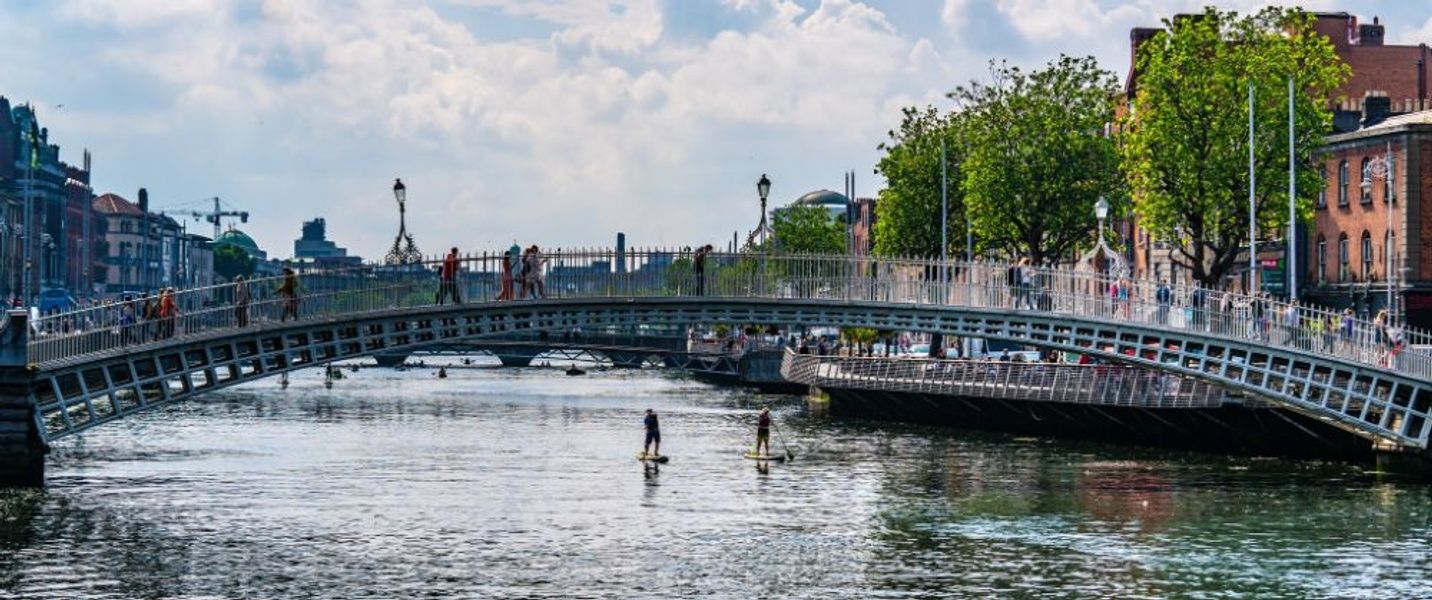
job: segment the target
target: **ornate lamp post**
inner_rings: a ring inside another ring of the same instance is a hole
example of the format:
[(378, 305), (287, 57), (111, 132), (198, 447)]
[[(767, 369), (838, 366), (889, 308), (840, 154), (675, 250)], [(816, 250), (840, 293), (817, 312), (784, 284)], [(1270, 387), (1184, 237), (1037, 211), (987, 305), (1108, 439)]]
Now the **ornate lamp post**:
[(406, 265), (421, 262), (422, 256), (410, 234), (406, 231), (405, 216), (406, 186), (397, 178), (392, 189), (400, 211), (400, 228), (392, 247), (385, 257), (385, 265)]
[(1395, 266), (1397, 262), (1395, 240), (1391, 234), (1393, 230), (1392, 204), (1393, 200), (1392, 196), (1394, 184), (1394, 160), (1391, 150), (1391, 144), (1389, 140), (1385, 155), (1381, 157), (1373, 157), (1369, 162), (1360, 186), (1364, 196), (1370, 196), (1374, 179), (1384, 180), (1386, 227), (1384, 254), (1386, 305), (1391, 323), (1397, 321), (1397, 313), (1394, 293), (1395, 283), (1398, 272)]
[(764, 173), (757, 183), (757, 187), (760, 201), (761, 211), (761, 217), (758, 229), (763, 247), (766, 241), (768, 224), (767, 219), (767, 201), (771, 183)]

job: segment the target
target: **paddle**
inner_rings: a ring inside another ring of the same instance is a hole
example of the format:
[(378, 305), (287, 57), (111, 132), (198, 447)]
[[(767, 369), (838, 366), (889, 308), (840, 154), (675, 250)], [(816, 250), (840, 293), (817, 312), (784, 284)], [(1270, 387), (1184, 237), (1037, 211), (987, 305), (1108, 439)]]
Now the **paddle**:
[(784, 441), (783, 437), (780, 432), (779, 428), (776, 424), (775, 419), (771, 419), (772, 426), (776, 433), (778, 438), (785, 452), (786, 460), (794, 460), (794, 455)]

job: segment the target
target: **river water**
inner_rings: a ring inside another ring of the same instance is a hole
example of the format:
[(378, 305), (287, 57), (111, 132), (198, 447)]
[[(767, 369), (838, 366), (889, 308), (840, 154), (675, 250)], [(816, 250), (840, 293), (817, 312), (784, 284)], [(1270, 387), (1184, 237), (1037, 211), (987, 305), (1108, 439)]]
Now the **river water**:
[[(328, 391), (317, 372), (297, 373), (288, 389), (268, 380), (147, 413), (56, 444), (45, 492), (0, 491), (0, 598), (134, 598), (675, 597), (892, 598), (1017, 596), (1112, 597), (1226, 596), (1411, 598), (1432, 596), (1432, 492), (1427, 484), (1383, 480), (1351, 465), (1237, 458), (1012, 437), (899, 424), (832, 421), (793, 397), (758, 396), (659, 372), (597, 371), (578, 379), (554, 370), (456, 369), (443, 381), (426, 370), (354, 372)], [(755, 409), (769, 401), (798, 460), (763, 469), (739, 456), (752, 437)], [(649, 406), (660, 412), (668, 464), (652, 472), (633, 459), (641, 441), (641, 411)]]

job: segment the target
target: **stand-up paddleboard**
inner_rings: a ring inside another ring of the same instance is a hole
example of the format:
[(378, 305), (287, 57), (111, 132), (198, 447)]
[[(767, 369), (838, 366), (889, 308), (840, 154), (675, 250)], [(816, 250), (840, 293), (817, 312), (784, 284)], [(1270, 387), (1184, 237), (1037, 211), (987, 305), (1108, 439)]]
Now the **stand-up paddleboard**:
[(772, 461), (781, 462), (785, 461), (787, 457), (784, 455), (763, 455), (748, 451), (743, 454), (743, 458), (760, 461)]
[(638, 453), (636, 456), (637, 460), (645, 462), (651, 462), (663, 464), (669, 462), (670, 458), (669, 456), (643, 453)]

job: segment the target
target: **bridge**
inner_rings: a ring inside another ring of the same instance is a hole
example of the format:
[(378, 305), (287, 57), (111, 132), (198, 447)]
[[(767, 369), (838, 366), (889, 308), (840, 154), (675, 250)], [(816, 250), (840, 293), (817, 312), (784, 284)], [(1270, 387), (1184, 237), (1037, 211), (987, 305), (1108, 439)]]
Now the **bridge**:
[(304, 272), (299, 298), (278, 297), (276, 278), (251, 281), (252, 301), (236, 306), (232, 285), (175, 291), (178, 315), (145, 320), (138, 300), (42, 317), (30, 324), (24, 311), (11, 312), (0, 340), (0, 479), (37, 485), (43, 479), (43, 453), (54, 441), (147, 408), (292, 370), (350, 359), (527, 332), (618, 331), (723, 324), (859, 327), (1007, 341), (1166, 372), (1265, 400), (1281, 408), (1346, 430), (1388, 449), (1426, 454), (1432, 421), (1432, 335), (1405, 331), (1406, 347), (1388, 348), (1378, 327), (1358, 320), (1328, 336), (1309, 325), (1331, 315), (1305, 307), (1285, 320), (1289, 307), (1276, 303), (1264, 307), (1274, 323), (1255, 321), (1256, 299), (1175, 285), (1168, 303), (1159, 303), (1149, 282), (1134, 282), (1126, 298), (1109, 296), (1111, 277), (1097, 272), (1056, 268), (1036, 269), (1033, 285), (1011, 286), (1006, 263), (963, 263), (850, 256), (713, 254), (698, 268), (689, 254), (677, 251), (595, 251), (553, 253), (542, 272), (540, 299), (503, 280), (500, 253), (465, 256), (456, 287), (466, 304), (440, 304), (434, 264)]

